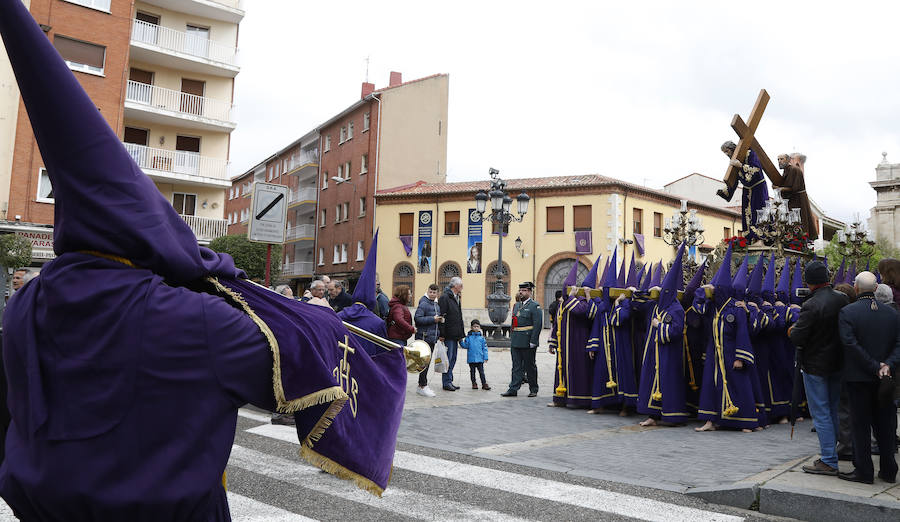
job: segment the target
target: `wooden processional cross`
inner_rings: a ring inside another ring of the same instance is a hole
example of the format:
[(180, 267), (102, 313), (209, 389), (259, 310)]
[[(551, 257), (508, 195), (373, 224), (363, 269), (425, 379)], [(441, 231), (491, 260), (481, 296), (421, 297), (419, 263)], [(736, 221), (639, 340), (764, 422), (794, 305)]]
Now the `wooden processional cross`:
[[(782, 181), (782, 176), (765, 152), (754, 136), (770, 97), (765, 89), (761, 89), (758, 97), (751, 111), (749, 118), (749, 124), (745, 123), (739, 115), (735, 114), (730, 125), (739, 137), (734, 154), (731, 158), (745, 163), (747, 150), (751, 149), (755, 152), (766, 175), (774, 185), (780, 185)], [(724, 180), (727, 186), (734, 186), (738, 172), (738, 168), (729, 164), (725, 174)]]

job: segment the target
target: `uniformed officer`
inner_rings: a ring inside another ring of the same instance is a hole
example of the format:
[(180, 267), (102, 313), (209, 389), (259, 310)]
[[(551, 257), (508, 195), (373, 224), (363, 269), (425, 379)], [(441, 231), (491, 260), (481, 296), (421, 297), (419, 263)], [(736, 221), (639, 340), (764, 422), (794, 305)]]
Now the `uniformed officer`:
[(529, 397), (537, 396), (538, 389), (537, 370), (535, 358), (540, 335), (542, 327), (543, 313), (537, 302), (532, 299), (534, 285), (531, 281), (519, 284), (518, 298), (513, 310), (511, 341), (512, 373), (511, 382), (507, 391), (500, 395), (504, 397), (511, 397), (516, 396), (526, 374), (530, 390)]

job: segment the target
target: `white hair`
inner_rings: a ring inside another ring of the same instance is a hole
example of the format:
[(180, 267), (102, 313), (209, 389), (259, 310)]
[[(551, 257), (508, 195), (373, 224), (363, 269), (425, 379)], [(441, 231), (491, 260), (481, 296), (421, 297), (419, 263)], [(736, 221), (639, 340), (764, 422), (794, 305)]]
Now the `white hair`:
[(880, 303), (887, 304), (893, 302), (893, 292), (890, 286), (883, 284), (878, 284), (876, 289), (874, 293), (876, 301)]
[(863, 271), (856, 276), (855, 281), (855, 285), (859, 292), (875, 292), (877, 285), (876, 276), (871, 272), (867, 271)]
[(462, 285), (462, 280), (459, 276), (455, 276), (450, 279), (449, 283), (449, 287), (453, 288), (457, 286)]
[(289, 290), (290, 286), (286, 284), (282, 284), (275, 287), (275, 291), (280, 294), (285, 295), (285, 290)]
[(796, 158), (801, 165), (805, 165), (805, 162), (807, 158), (804, 154), (797, 152), (791, 154), (791, 158)]
[(23, 285), (29, 282), (40, 274), (40, 270), (24, 269), (25, 273), (22, 277)]
[(325, 282), (319, 279), (320, 280), (315, 280), (310, 284), (309, 289), (311, 290), (316, 289), (320, 287), (325, 287)]

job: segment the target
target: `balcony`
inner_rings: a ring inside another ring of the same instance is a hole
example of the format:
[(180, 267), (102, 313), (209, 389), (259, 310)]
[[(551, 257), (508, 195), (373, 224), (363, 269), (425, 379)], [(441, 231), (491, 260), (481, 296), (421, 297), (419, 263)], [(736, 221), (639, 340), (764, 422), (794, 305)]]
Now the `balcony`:
[(206, 157), (193, 152), (157, 149), (130, 143), (123, 143), (126, 149), (140, 168), (155, 181), (168, 183), (175, 182), (184, 184), (222, 187), (228, 189), (231, 185), (227, 173), (227, 161), (223, 159)]
[(288, 197), (288, 205), (290, 206), (305, 202), (310, 202), (315, 203), (317, 196), (317, 188), (297, 188), (289, 192)]
[(314, 272), (314, 263), (309, 261), (295, 261), (297, 262), (286, 263), (282, 269), (282, 274), (285, 276), (301, 277), (306, 276), (312, 276)]
[(234, 78), (239, 72), (236, 59), (237, 51), (235, 47), (222, 44), (165, 27), (134, 19), (131, 40), (131, 58), (137, 60), (172, 68), (213, 75)]
[(238, 24), (243, 18), (245, 13), (243, 0), (142, 0), (144, 3), (157, 6), (169, 10), (205, 18)]
[(231, 132), (236, 126), (231, 117), (232, 105), (227, 102), (129, 80), (126, 89), (125, 114), (126, 118), (160, 124), (194, 129)]
[(315, 225), (309, 224), (302, 225), (298, 225), (287, 227), (286, 241), (305, 240), (309, 240), (311, 241), (315, 239)]
[(311, 169), (315, 169), (318, 165), (319, 159), (317, 151), (310, 151), (291, 157), (288, 168), (287, 174), (292, 175), (296, 175)]
[(227, 235), (227, 221), (223, 219), (206, 218), (190, 215), (180, 215), (189, 226), (200, 244), (207, 245), (211, 240)]

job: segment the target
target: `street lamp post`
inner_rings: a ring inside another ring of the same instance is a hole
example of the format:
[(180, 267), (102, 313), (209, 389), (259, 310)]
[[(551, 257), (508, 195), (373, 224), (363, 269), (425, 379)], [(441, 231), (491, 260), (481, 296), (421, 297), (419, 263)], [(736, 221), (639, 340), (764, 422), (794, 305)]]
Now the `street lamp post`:
[[(497, 327), (495, 336), (501, 335), (500, 330), (508, 315), (510, 296), (504, 290), (502, 279), (503, 275), (502, 247), (503, 229), (512, 222), (521, 222), (527, 213), (530, 197), (523, 191), (516, 197), (517, 205), (517, 215), (513, 215), (510, 211), (513, 200), (506, 191), (506, 182), (500, 178), (498, 170), (490, 168), (491, 186), (489, 192), (480, 191), (475, 195), (476, 209), (482, 222), (489, 222), (500, 225), (500, 233), (498, 239), (498, 259), (495, 271), (496, 280), (494, 292), (488, 295), (488, 313), (491, 320)], [(491, 203), (491, 211), (486, 215), (488, 199)]]

